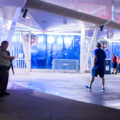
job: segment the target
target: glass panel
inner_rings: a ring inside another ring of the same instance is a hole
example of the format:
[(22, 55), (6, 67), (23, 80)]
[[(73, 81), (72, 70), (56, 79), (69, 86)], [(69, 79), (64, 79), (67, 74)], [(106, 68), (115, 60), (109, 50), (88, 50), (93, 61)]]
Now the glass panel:
[(80, 48), (80, 36), (78, 35), (68, 35), (70, 36), (66, 35), (37, 35), (38, 37), (37, 44), (36, 46), (32, 46), (31, 49), (31, 68), (34, 69), (52, 69), (53, 60), (56, 59), (72, 59), (76, 60), (75, 59), (79, 60)]
[(20, 32), (15, 32), (13, 36), (9, 46), (11, 47), (9, 47), (11, 55), (11, 56), (15, 56), (15, 61), (14, 59), (13, 63), (14, 68), (26, 68), (25, 57), (25, 55), (23, 49), (23, 39)]
[(45, 69), (46, 67), (46, 35), (36, 35), (38, 36), (38, 40), (37, 41), (36, 46), (32, 46), (31, 49), (31, 68), (34, 69)]
[(68, 36), (64, 36), (64, 59), (78, 59), (79, 60), (80, 49), (79, 45), (80, 47), (80, 37), (78, 36), (74, 36), (70, 35)]
[(52, 35), (48, 35), (47, 38), (47, 56), (46, 67), (47, 69), (51, 69), (52, 67), (52, 62), (55, 57), (55, 50), (57, 49), (56, 42), (56, 36)]

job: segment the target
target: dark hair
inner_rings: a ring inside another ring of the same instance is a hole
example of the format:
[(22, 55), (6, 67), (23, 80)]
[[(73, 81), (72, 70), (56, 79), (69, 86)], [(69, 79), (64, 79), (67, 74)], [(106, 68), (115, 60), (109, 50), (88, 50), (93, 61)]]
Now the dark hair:
[(96, 47), (100, 48), (101, 46), (102, 45), (98, 42), (96, 46)]
[(1, 45), (6, 44), (8, 44), (8, 41), (4, 40), (6, 41), (2, 41)]

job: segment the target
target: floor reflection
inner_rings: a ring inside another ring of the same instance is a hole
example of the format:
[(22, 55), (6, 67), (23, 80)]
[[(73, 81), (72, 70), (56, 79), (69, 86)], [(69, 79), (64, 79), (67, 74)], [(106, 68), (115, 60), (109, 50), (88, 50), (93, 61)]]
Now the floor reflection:
[[(22, 78), (15, 77), (11, 78), (10, 82), (13, 83), (35, 90), (55, 95), (60, 96), (67, 98), (85, 102), (90, 103), (96, 104), (113, 108), (120, 109), (120, 90), (119, 86), (120, 82), (118, 75), (117, 77), (111, 76), (110, 75), (106, 76), (106, 82), (105, 91), (103, 92), (100, 91), (101, 85), (101, 80), (98, 78), (97, 77), (94, 83), (93, 87), (94, 88), (90, 91), (84, 88), (84, 87), (87, 83), (88, 85), (90, 80), (90, 76), (89, 74), (85, 75), (75, 74), (77, 76), (74, 76), (74, 74), (60, 74), (58, 73), (54, 75), (49, 73), (49, 77), (45, 76), (48, 74), (46, 73), (44, 77), (44, 75), (41, 73), (43, 75), (36, 77), (37, 78), (31, 76)], [(9, 89), (14, 88), (9, 86)], [(62, 77), (56, 77), (59, 76), (62, 75)], [(114, 82), (113, 80), (114, 78)]]

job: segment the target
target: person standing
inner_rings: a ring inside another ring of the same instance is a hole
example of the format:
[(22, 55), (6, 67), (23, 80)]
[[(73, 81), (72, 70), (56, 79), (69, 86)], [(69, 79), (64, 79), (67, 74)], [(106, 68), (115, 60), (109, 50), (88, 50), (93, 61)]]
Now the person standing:
[(118, 55), (117, 58), (117, 73), (120, 73), (120, 59)]
[(15, 59), (15, 57), (13, 56), (9, 56), (8, 53), (7, 49), (8, 47), (8, 41), (2, 41), (0, 48), (0, 97), (4, 97), (5, 95), (9, 95), (11, 94), (7, 92), (7, 88), (9, 76), (9, 71), (11, 62), (10, 61)]
[(113, 70), (112, 74), (116, 74), (117, 72), (117, 59), (114, 53), (113, 54), (113, 59), (112, 57), (113, 66)]
[(100, 90), (104, 91), (104, 83), (105, 83), (104, 79), (105, 65), (105, 61), (106, 55), (104, 51), (104, 50), (101, 49), (101, 44), (99, 43), (98, 42), (96, 47), (98, 48), (94, 50), (94, 56), (95, 54), (94, 61), (94, 65), (92, 69), (92, 78), (89, 86), (85, 86), (86, 88), (91, 89), (92, 89), (92, 85), (94, 81), (95, 77), (97, 77), (99, 75), (102, 80), (102, 88)]

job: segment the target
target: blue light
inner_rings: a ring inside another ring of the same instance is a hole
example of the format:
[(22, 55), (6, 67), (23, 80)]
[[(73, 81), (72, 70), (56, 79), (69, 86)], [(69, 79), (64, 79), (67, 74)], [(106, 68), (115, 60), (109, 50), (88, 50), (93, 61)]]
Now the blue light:
[(49, 36), (48, 39), (47, 39), (49, 44), (50, 44), (54, 43), (55, 38), (53, 36)]
[(72, 43), (72, 37), (66, 37), (64, 38), (64, 42), (66, 46), (66, 47), (70, 47)]
[(39, 36), (38, 39), (38, 43), (43, 43), (44, 41), (44, 37), (43, 36)]
[(57, 38), (57, 43), (59, 44), (63, 44), (63, 39), (60, 37)]

